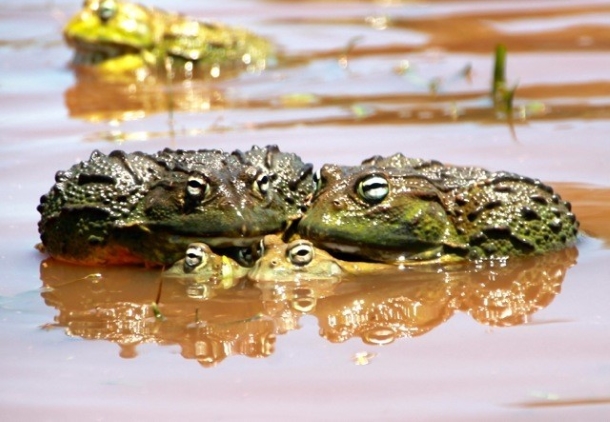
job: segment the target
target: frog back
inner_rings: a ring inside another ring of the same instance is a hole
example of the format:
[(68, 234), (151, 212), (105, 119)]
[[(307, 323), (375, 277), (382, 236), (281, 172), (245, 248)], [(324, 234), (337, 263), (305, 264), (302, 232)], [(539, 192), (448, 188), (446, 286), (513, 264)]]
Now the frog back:
[(570, 204), (555, 193), (551, 187), (539, 181), (508, 172), (492, 173), (486, 180), (473, 181), (469, 186), (446, 193), (448, 214), (453, 218), (458, 235), (464, 237), (469, 247), (469, 258), (474, 259), (526, 255), (541, 253), (573, 245), (576, 241), (579, 224), (571, 210)]

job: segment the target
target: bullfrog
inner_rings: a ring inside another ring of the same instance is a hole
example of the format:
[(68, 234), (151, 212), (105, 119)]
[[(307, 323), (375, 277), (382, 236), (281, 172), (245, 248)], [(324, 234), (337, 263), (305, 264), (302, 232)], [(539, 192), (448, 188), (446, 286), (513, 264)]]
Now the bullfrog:
[[(257, 259), (252, 267), (245, 267), (228, 257), (215, 254), (205, 243), (194, 243), (189, 246), (184, 257), (167, 270), (164, 275), (174, 277), (190, 278), (203, 283), (207, 283), (215, 285), (219, 284), (218, 280), (224, 280), (221, 287), (226, 288), (237, 285), (237, 279), (245, 277), (254, 282), (290, 282), (331, 280), (338, 281), (346, 276), (364, 274), (394, 269), (394, 267), (386, 264), (366, 262), (353, 262), (343, 261), (334, 257), (325, 251), (317, 248), (309, 241), (305, 239), (297, 239), (287, 243), (279, 235), (267, 235), (260, 241), (257, 252)], [(234, 282), (229, 282), (232, 277)]]
[[(294, 221), (302, 218), (306, 200), (313, 193), (313, 164), (305, 163), (294, 153), (281, 152), (277, 145), (269, 145), (263, 148), (256, 146), (247, 151), (236, 150), (231, 153), (229, 159), (236, 162), (236, 167), (249, 168), (259, 174), (260, 180), (256, 180), (256, 189), (266, 189), (282, 203), (289, 221)], [(154, 155), (156, 159), (162, 162), (169, 170), (182, 169), (190, 172), (197, 171), (201, 172), (208, 166), (206, 156), (209, 150), (189, 150), (191, 151), (166, 149)]]
[(350, 275), (356, 275), (383, 271), (393, 267), (379, 263), (343, 261), (334, 257), (327, 252), (314, 246), (312, 242), (306, 239), (296, 239), (286, 244), (280, 237), (273, 235), (268, 235), (263, 238), (259, 252), (260, 256), (248, 273), (248, 278), (257, 282), (269, 281), (278, 282), (284, 282), (318, 280), (338, 280)]
[(241, 278), (247, 275), (249, 268), (242, 266), (234, 260), (224, 255), (219, 255), (213, 252), (211, 248), (205, 243), (197, 242), (189, 245), (183, 258), (162, 273), (164, 277), (176, 277), (186, 279), (190, 279), (195, 282), (226, 289), (233, 287), (238, 283)]
[[(262, 148), (255, 147), (246, 152), (229, 153), (218, 150), (166, 150), (153, 154), (114, 151), (107, 155), (95, 150), (89, 159), (56, 174), (55, 184), (47, 194), (42, 196), (38, 210), (41, 214), (39, 229), (44, 249), (54, 258), (78, 264), (124, 264), (169, 265), (181, 258), (190, 243), (203, 242), (215, 248), (246, 248), (257, 242), (266, 234), (283, 232), (300, 213), (306, 197), (312, 190), (311, 165), (303, 163), (297, 155), (280, 152), (275, 145)], [(279, 192), (284, 186), (282, 180), (292, 180), (287, 193)], [(261, 164), (257, 158), (262, 154), (269, 158), (267, 162)], [(283, 163), (282, 167), (273, 166), (274, 161)], [(286, 202), (285, 197), (293, 198), (293, 202)]]
[(267, 60), (274, 52), (270, 42), (246, 30), (211, 22), (201, 22), (185, 16), (120, 0), (85, 0), (82, 9), (67, 24), (63, 31), (65, 40), (75, 51), (73, 62), (76, 66), (92, 67), (108, 74), (132, 72), (142, 75), (156, 71), (163, 71), (170, 65), (172, 72), (182, 68), (187, 75), (202, 69), (214, 78), (220, 76), (223, 71), (232, 69), (257, 70), (265, 68)]
[(299, 233), (319, 247), (369, 260), (392, 263), (449, 262), (464, 260), (494, 259), (543, 253), (573, 245), (577, 238), (579, 224), (571, 210), (570, 204), (562, 199), (548, 186), (537, 180), (508, 172), (493, 172), (481, 168), (445, 165), (437, 161), (409, 158), (399, 153), (388, 157), (375, 156), (362, 162), (359, 166), (324, 165), (316, 175), (316, 191), (305, 215), (299, 224)]

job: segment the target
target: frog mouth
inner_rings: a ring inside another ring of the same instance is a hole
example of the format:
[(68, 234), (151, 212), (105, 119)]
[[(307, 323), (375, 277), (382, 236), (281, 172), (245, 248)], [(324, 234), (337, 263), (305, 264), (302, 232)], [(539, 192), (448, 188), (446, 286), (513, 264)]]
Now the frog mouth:
[(382, 261), (401, 263), (406, 262), (432, 262), (441, 258), (443, 250), (443, 245), (431, 245), (427, 248), (412, 250), (406, 248), (390, 249), (379, 249), (373, 246), (369, 247), (326, 241), (328, 242), (315, 242), (321, 247), (331, 251), (342, 259), (350, 261), (359, 260), (357, 257), (362, 257), (371, 258), (375, 261), (378, 261), (372, 256), (388, 258)]
[(222, 237), (221, 236), (204, 238), (202, 241), (212, 247), (221, 248), (233, 247), (237, 247), (241, 248), (248, 247), (255, 243), (260, 242), (263, 236), (260, 236), (244, 237), (240, 238)]
[(328, 242), (315, 242), (323, 247), (323, 248), (339, 252), (344, 254), (353, 255), (358, 255), (362, 253), (362, 248), (358, 247), (358, 246), (339, 243), (327, 241)]
[(74, 48), (75, 52), (73, 63), (76, 65), (96, 65), (112, 59), (127, 55), (139, 53), (139, 49), (125, 44), (111, 43), (94, 43), (81, 40), (72, 39), (69, 44)]

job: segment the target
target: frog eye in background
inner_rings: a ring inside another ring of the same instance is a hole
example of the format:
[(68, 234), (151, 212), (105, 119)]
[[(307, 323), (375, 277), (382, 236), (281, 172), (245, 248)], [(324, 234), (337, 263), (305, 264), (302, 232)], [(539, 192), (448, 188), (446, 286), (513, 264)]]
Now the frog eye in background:
[(382, 201), (389, 193), (389, 185), (387, 179), (379, 175), (371, 175), (362, 179), (357, 186), (357, 194), (368, 203), (377, 203)]
[(237, 253), (237, 259), (239, 263), (243, 266), (249, 267), (255, 264), (258, 259), (261, 258), (264, 252), (263, 238), (258, 243), (254, 243), (247, 247), (240, 248)]
[(253, 249), (249, 247), (244, 247), (246, 248), (240, 248), (237, 253), (237, 259), (240, 264), (244, 266), (252, 266), (256, 258), (255, 257), (253, 251)]
[(191, 244), (188, 248), (186, 254), (184, 262), (184, 271), (188, 273), (193, 271), (196, 268), (207, 263), (208, 258), (207, 254), (202, 246), (198, 244)]
[(266, 195), (269, 190), (270, 184), (270, 179), (268, 175), (266, 174), (260, 174), (255, 181), (253, 186), (254, 190), (259, 192), (264, 195)]
[(192, 199), (200, 200), (204, 199), (209, 196), (211, 190), (208, 183), (203, 177), (199, 176), (191, 176), (188, 180), (186, 190), (187, 197), (189, 197)]
[(302, 266), (309, 264), (313, 259), (314, 255), (314, 251), (313, 247), (311, 243), (306, 241), (300, 241), (287, 249), (287, 256), (290, 262), (295, 265)]
[(318, 169), (313, 175), (312, 177), (314, 185), (314, 192), (318, 192), (322, 189), (324, 182), (323, 178), (321, 174), (320, 169)]
[(100, 2), (97, 12), (99, 18), (102, 22), (106, 22), (116, 15), (117, 9), (117, 5), (115, 0), (104, 0)]

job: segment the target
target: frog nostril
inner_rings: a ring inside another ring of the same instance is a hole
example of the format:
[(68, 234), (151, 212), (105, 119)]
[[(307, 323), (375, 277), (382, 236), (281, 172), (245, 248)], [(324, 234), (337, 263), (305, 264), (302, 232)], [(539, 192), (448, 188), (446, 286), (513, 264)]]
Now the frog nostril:
[(339, 199), (334, 199), (332, 202), (333, 206), (337, 209), (343, 209), (344, 207), (344, 202)]

